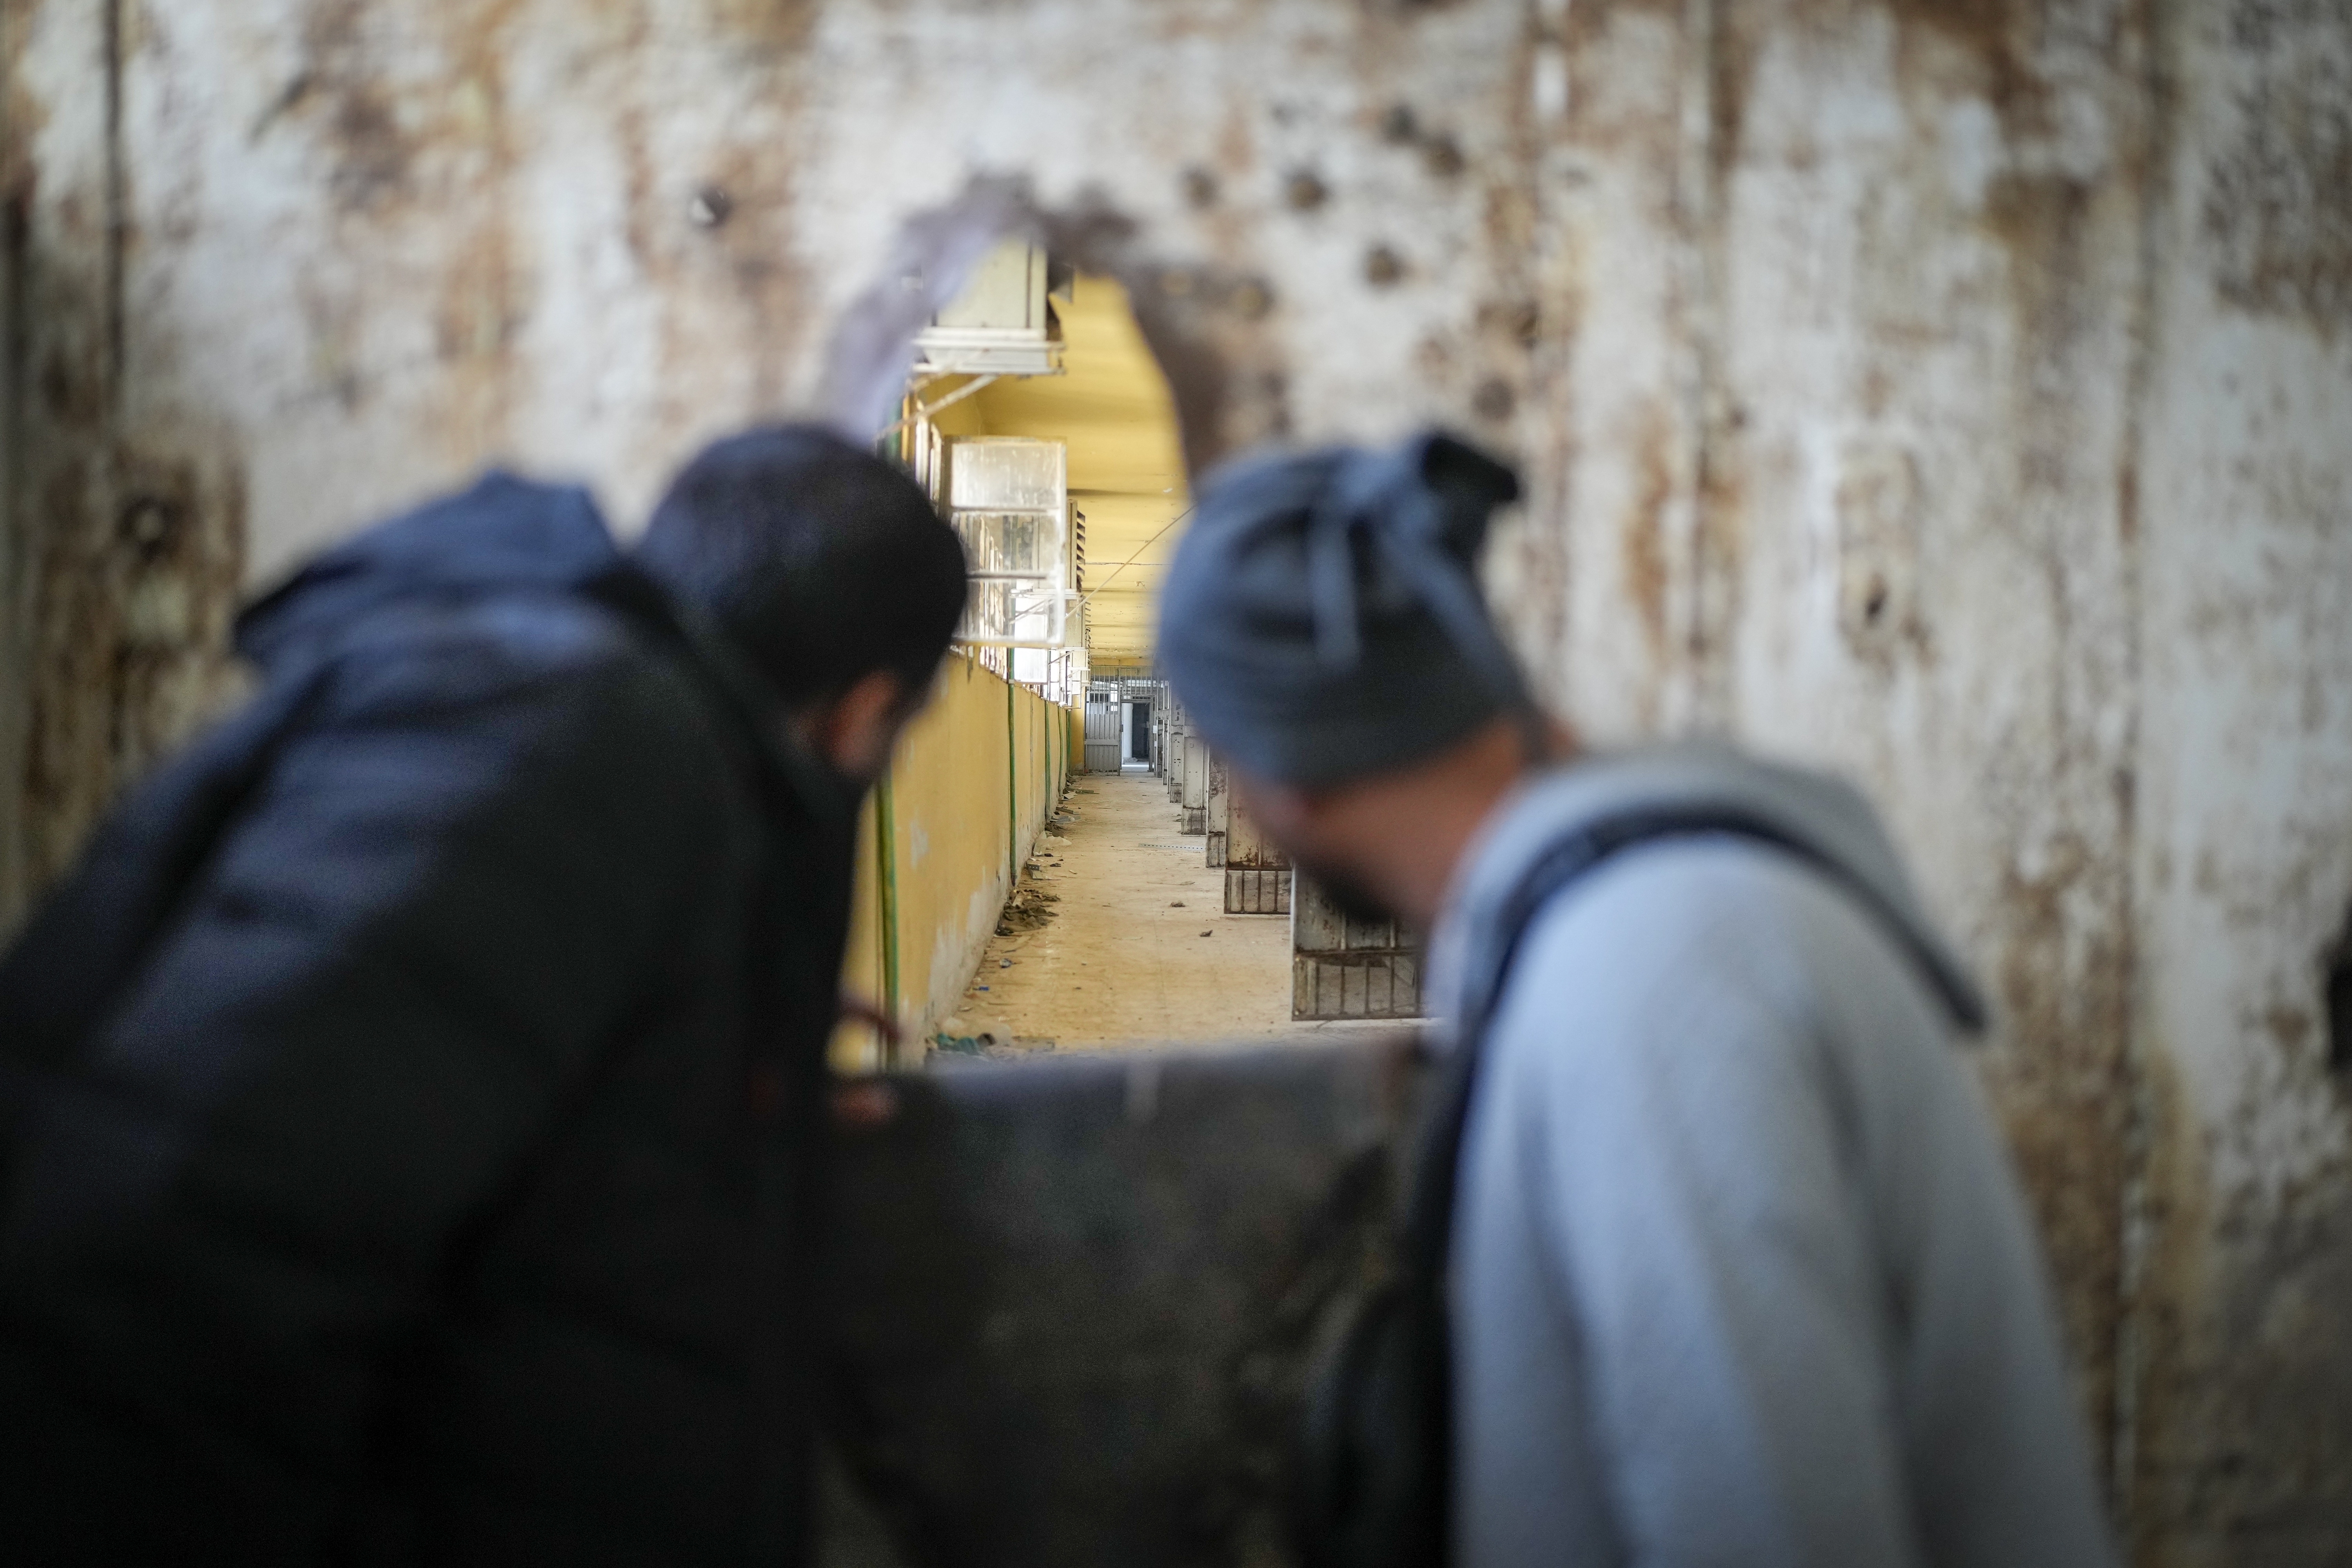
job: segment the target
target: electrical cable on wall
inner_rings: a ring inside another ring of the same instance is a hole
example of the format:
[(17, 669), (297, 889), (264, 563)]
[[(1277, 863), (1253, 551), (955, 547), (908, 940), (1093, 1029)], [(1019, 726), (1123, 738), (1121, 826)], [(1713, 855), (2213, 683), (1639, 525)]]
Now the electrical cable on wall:
[(1108, 586), (1111, 580), (1135, 562), (1171, 529), (1189, 517), (1194, 509), (1189, 506), (1173, 517), (1139, 548), (1137, 552), (1113, 570), (1096, 589), (1088, 591), (1081, 597), (1081, 605), (1090, 602), (1093, 596)]

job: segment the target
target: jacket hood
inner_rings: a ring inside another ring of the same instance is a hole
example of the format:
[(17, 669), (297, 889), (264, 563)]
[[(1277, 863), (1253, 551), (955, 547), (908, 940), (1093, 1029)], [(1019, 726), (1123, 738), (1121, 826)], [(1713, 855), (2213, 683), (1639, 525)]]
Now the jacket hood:
[(423, 599), (461, 598), (504, 589), (560, 587), (580, 583), (619, 560), (619, 552), (592, 498), (579, 487), (540, 485), (495, 469), (464, 490), (375, 526), (315, 557), (285, 583), (247, 607), (238, 618), (235, 643), (240, 654), (264, 667), (388, 608)]
[(1650, 807), (1715, 807), (1750, 815), (1777, 827), (1870, 889), (1887, 917), (1899, 921), (1958, 1025), (1976, 1028), (1986, 1014), (1981, 992), (1925, 912), (1874, 809), (1855, 788), (1829, 775), (1764, 762), (1719, 743), (1692, 742), (1591, 758), (1541, 776), (1507, 800), (1473, 842), (1455, 879), (1430, 950), (1428, 997), (1433, 1016), (1457, 1016), (1471, 959), (1501, 940), (1502, 907), (1528, 862), (1565, 835), (1619, 813)]

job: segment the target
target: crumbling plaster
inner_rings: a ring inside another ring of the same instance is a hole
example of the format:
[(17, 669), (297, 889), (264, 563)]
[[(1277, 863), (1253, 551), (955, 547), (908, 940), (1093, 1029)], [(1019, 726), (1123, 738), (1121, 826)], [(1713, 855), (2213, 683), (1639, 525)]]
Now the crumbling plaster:
[(1440, 418), (1517, 456), (1529, 494), (1494, 563), (1495, 585), (1545, 689), (1597, 741), (1710, 731), (1849, 769), (1885, 805), (1930, 894), (1996, 990), (2003, 1021), (1979, 1058), (2048, 1236), (2086, 1401), (2142, 1562), (2340, 1562), (2352, 1525), (2352, 1119), (2318, 1001), (2322, 963), (2352, 906), (2352, 14), (2329, 0), (1657, 0), (898, 3), (800, 0), (4, 0), (5, 255), (0, 255), (0, 585), (10, 609), (0, 711), (0, 909), (53, 876), (110, 792), (220, 697), (228, 605), (321, 542), (492, 460), (592, 479), (625, 528), (697, 439), (750, 417), (857, 405), (830, 327), (861, 295), (903, 288), (907, 217), (980, 193), (1127, 281), (1176, 385), (1196, 461), (1260, 437), (1377, 437)]

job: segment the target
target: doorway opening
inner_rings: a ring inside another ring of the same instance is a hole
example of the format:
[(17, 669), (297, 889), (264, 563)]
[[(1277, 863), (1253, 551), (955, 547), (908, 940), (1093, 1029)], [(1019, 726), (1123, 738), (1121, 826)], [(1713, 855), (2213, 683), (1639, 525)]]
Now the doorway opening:
[(957, 201), (908, 220), (891, 267), (841, 321), (828, 375), (842, 427), (875, 431), (933, 497), (964, 540), (974, 589), (941, 691), (881, 783), (861, 921), (876, 959), (854, 934), (849, 987), (872, 993), (907, 1027), (897, 1064), (935, 1048), (985, 1053), (1179, 1040), (1281, 1037), (1329, 1021), (1412, 1016), (1418, 1009), (1417, 962), (1393, 932), (1356, 931), (1244, 816), (1211, 752), (1155, 669), (1159, 586), (1189, 516), (1188, 473), (1239, 447), (1287, 432), (1286, 377), (1259, 321), (1278, 304), (1263, 277), (1169, 263), (1144, 251), (1136, 225), (1099, 203), (1057, 213), (1036, 207), (1020, 181), (977, 179)]
[[(928, 992), (901, 973), (898, 1010), (935, 1051), (985, 1055), (1288, 1033), (1293, 1026), (1288, 921), (1227, 910), (1224, 873), (1170, 788), (1179, 716), (1154, 668), (1159, 588), (1189, 513), (1187, 469), (1175, 399), (1121, 281), (1064, 264), (1035, 239), (1014, 237), (982, 254), (964, 289), (915, 335), (915, 359), (884, 441), (940, 506), (964, 541), (974, 588), (945, 684), (949, 702), (968, 706), (963, 671), (982, 671), (1050, 705), (1061, 725), (1058, 767), (1022, 753), (1010, 766), (975, 750), (978, 725), (931, 750), (911, 745), (894, 763), (887, 838), (895, 858), (897, 952), (936, 952)], [(992, 882), (973, 856), (942, 852), (961, 833), (1005, 834), (1011, 823), (1010, 870)], [(1038, 767), (1055, 787), (1032, 828), (1021, 813)], [(960, 955), (969, 911), (992, 909), (995, 918)], [(1013, 801), (1010, 815), (971, 809), (986, 795)], [(956, 724), (940, 703), (918, 726)]]
[(1152, 760), (1151, 737), (1152, 703), (1148, 700), (1128, 701), (1127, 748), (1124, 756), (1123, 770), (1150, 771)]

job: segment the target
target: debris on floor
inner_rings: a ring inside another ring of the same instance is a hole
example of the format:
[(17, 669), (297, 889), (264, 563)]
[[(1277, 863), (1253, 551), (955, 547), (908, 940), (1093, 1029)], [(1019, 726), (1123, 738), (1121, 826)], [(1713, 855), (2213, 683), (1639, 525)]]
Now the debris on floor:
[(1001, 912), (994, 932), (1000, 936), (1009, 936), (1020, 931), (1036, 930), (1047, 923), (1055, 914), (1051, 906), (1059, 902), (1059, 896), (1032, 885), (1024, 885), (1016, 889)]
[(1056, 1039), (1049, 1037), (999, 1036), (988, 1030), (973, 1035), (952, 1035), (943, 1031), (933, 1035), (930, 1044), (934, 1053), (995, 1060), (1055, 1050)]
[[(1199, 838), (1181, 839), (1163, 827), (1164, 784), (1155, 776), (1091, 779), (1099, 798), (1087, 802), (1083, 820), (1040, 835), (1030, 858), (1048, 863), (1045, 876), (1022, 879), (977, 962), (953, 1017), (933, 1026), (952, 1038), (990, 1034), (999, 1042), (1055, 1037), (1067, 1049), (1128, 1046), (1189, 1037), (1228, 1038), (1270, 1037), (1291, 1032), (1291, 957), (1286, 921), (1219, 921), (1225, 873), (1204, 867)], [(982, 1058), (961, 1051), (941, 1051), (930, 1060), (949, 1069), (970, 1067)], [(1209, 917), (1213, 941), (1185, 919)]]

